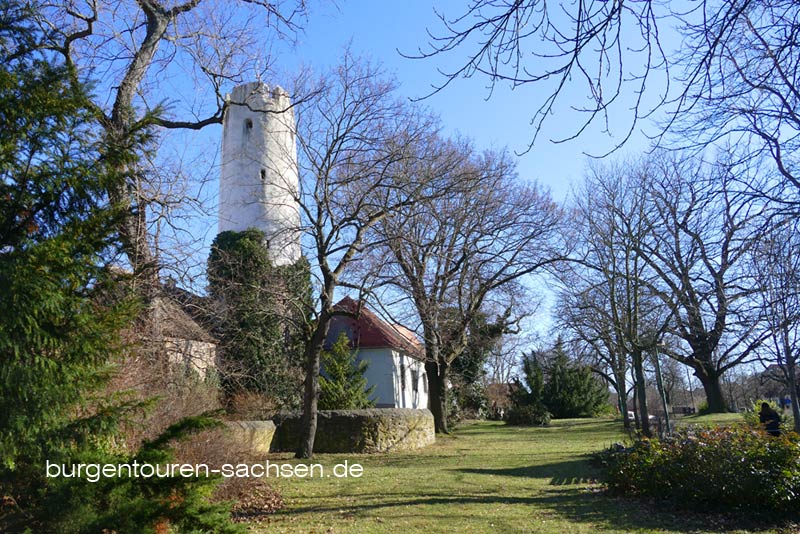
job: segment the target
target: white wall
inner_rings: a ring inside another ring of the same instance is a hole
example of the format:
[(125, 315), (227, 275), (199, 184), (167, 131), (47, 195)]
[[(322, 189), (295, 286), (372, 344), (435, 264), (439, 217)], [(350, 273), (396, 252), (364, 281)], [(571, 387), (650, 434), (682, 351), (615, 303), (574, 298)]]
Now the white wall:
[(375, 390), (371, 398), (375, 401), (376, 407), (387, 407), (424, 409), (428, 407), (428, 387), (423, 363), (401, 352), (387, 348), (378, 349), (360, 349), (358, 353), (358, 360), (365, 360), (369, 362), (369, 366), (365, 374), (369, 386), (376, 385)]
[(357, 357), (358, 361), (365, 360), (370, 364), (364, 375), (368, 381), (368, 387), (375, 385), (375, 390), (370, 398), (375, 402), (376, 407), (398, 407), (395, 391), (395, 371), (393, 351), (387, 348), (381, 348), (377, 349), (359, 349)]
[(272, 261), (279, 266), (296, 262), (300, 256), (299, 225), (299, 212), (296, 200), (298, 188), (298, 174), (294, 119), (288, 94), (279, 87), (272, 89), (259, 81), (237, 86), (228, 97), (229, 104), (223, 120), (222, 164), (219, 194), (219, 231), (242, 231), (252, 227), (266, 232)]
[(394, 351), (392, 356), (395, 362), (396, 380), (395, 378), (397, 406), (403, 408), (423, 409), (428, 407), (428, 391), (427, 381), (425, 373), (424, 364), (418, 360), (410, 357), (406, 354), (400, 352)]

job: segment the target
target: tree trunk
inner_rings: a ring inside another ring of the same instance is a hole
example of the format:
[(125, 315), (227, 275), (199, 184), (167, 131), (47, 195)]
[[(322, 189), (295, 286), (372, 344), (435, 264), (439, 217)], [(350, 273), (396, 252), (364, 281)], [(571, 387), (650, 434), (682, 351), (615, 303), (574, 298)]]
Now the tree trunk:
[[(147, 207), (142, 196), (134, 184), (138, 170), (135, 164), (124, 160), (120, 161), (108, 156), (114, 167), (114, 172), (125, 177), (124, 183), (115, 183), (108, 191), (109, 198), (112, 204), (122, 210), (118, 220), (118, 229), (122, 248), (134, 273), (133, 281), (136, 294), (148, 303), (159, 293), (159, 268), (157, 258), (148, 240)], [(127, 146), (126, 133), (132, 126), (121, 117), (112, 132), (107, 132), (107, 143), (112, 146)]]
[(426, 361), (425, 365), (429, 388), (429, 407), (433, 415), (436, 433), (449, 433), (447, 422), (447, 366), (438, 364), (434, 361)]
[(647, 404), (646, 383), (643, 367), (643, 359), (641, 350), (637, 350), (633, 352), (632, 356), (636, 385), (639, 417), (641, 425), (642, 434), (648, 438), (652, 437), (652, 432), (649, 423), (649, 413)]
[(302, 435), (295, 458), (312, 458), (317, 426), (319, 387), (319, 378), (321, 354), (325, 340), (327, 336), (330, 324), (330, 315), (322, 313), (317, 326), (306, 346), (305, 353), (305, 374), (303, 404)]
[(789, 380), (789, 386), (791, 405), (794, 421), (794, 431), (800, 434), (800, 402), (798, 398), (798, 393), (796, 369), (796, 361), (787, 358), (787, 373)]
[(627, 403), (627, 390), (624, 370), (622, 373), (615, 373), (616, 388), (618, 397), (618, 408), (623, 418), (623, 422), (624, 428), (629, 429), (631, 426), (631, 421), (628, 416)]
[(709, 413), (726, 413), (730, 411), (724, 397), (723, 390), (720, 381), (721, 374), (714, 368), (710, 368), (699, 361), (697, 364), (692, 366), (695, 370), (695, 374), (701, 382), (706, 395), (708, 410)]
[(317, 425), (318, 402), (320, 355), (307, 352), (305, 365), (306, 369), (306, 375), (304, 384), (302, 431), (301, 438), (296, 455), (297, 458), (312, 458)]

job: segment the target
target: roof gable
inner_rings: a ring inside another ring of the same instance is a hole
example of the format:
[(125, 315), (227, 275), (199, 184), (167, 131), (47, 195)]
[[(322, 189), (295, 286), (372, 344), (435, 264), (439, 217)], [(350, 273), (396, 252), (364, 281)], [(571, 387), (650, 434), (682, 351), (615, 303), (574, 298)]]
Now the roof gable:
[(351, 340), (354, 347), (363, 348), (390, 348), (404, 351), (411, 355), (420, 359), (424, 357), (424, 348), (414, 333), (409, 329), (401, 325), (392, 325), (382, 320), (362, 303), (360, 303), (349, 297), (345, 297), (333, 307), (336, 311), (345, 312), (350, 315), (340, 315), (334, 316), (333, 321), (339, 326), (345, 326), (347, 331), (352, 335)]
[(181, 307), (178, 303), (167, 297), (156, 297), (151, 304), (155, 319), (161, 328), (161, 332), (164, 336), (168, 337), (212, 343), (216, 343), (215, 339), (188, 314)]

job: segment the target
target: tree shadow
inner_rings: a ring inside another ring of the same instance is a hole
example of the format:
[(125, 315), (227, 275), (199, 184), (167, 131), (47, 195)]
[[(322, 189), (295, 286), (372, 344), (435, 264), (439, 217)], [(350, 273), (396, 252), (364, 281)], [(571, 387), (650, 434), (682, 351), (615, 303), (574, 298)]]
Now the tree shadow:
[(587, 489), (584, 485), (596, 483), (600, 473), (591, 464), (588, 458), (537, 465), (499, 469), (463, 468), (455, 471), (481, 475), (538, 478), (550, 478), (550, 485), (560, 487), (546, 490), (542, 496), (526, 498), (525, 503), (552, 510), (556, 514), (574, 522), (602, 525), (606, 528), (626, 530), (672, 530), (686, 533), (713, 532), (727, 532), (737, 530), (746, 530), (758, 532), (784, 527), (787, 523), (786, 518), (761, 517), (743, 513), (702, 512), (678, 507), (669, 503), (611, 496), (598, 488)]
[(541, 496), (521, 496), (505, 497), (490, 493), (470, 493), (451, 495), (441, 493), (413, 496), (406, 493), (388, 493), (355, 495), (346, 503), (339, 502), (335, 504), (316, 502), (303, 507), (292, 507), (276, 512), (277, 516), (301, 513), (336, 513), (347, 518), (364, 518), (383, 515), (383, 510), (394, 509), (409, 515), (420, 514), (413, 507), (444, 505), (452, 510), (460, 510), (467, 516), (471, 505), (525, 505), (585, 526), (593, 530), (632, 531), (647, 532), (665, 530), (687, 534), (718, 533), (746, 530), (752, 532), (762, 532), (779, 528), (785, 523), (779, 520), (765, 521), (728, 514), (699, 513), (675, 509), (668, 505), (611, 497), (599, 492), (591, 492), (579, 487), (569, 488), (563, 487), (548, 490)]
[(549, 491), (543, 496), (532, 499), (536, 506), (551, 508), (557, 514), (573, 522), (600, 525), (607, 529), (649, 531), (670, 530), (688, 534), (703, 533), (723, 533), (735, 531), (763, 532), (786, 528), (788, 518), (762, 517), (742, 513), (704, 512), (677, 507), (669, 502), (659, 501), (649, 501), (630, 498), (614, 497), (599, 491), (592, 492), (576, 488), (557, 488)]
[(546, 464), (512, 468), (493, 469), (471, 468), (456, 469), (458, 472), (482, 475), (507, 476), (533, 478), (550, 478), (550, 485), (556, 486), (591, 483), (597, 481), (597, 474), (590, 464), (588, 459), (579, 459)]

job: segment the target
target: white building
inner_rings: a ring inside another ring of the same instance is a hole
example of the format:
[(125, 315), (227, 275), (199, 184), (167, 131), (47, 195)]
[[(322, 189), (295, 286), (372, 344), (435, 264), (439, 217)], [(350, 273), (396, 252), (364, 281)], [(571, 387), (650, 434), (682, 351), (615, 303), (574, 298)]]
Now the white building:
[(298, 205), (298, 171), (294, 114), (288, 94), (278, 86), (272, 88), (260, 82), (251, 82), (236, 87), (227, 98), (228, 103), (223, 121), (222, 164), (219, 194), (219, 231), (243, 231), (249, 228), (257, 228), (265, 233), (272, 261), (277, 265), (294, 264), (300, 257), (300, 219)]
[(341, 315), (334, 316), (327, 340), (327, 346), (332, 345), (342, 332), (346, 332), (359, 361), (366, 361), (370, 364), (365, 374), (368, 381), (368, 387), (375, 386), (372, 398), (377, 408), (405, 408), (424, 409), (428, 407), (428, 387), (424, 364), (424, 348), (413, 332), (400, 325), (391, 325), (382, 320), (365, 307), (349, 297), (345, 297), (336, 305), (337, 309), (353, 314), (355, 316)]

